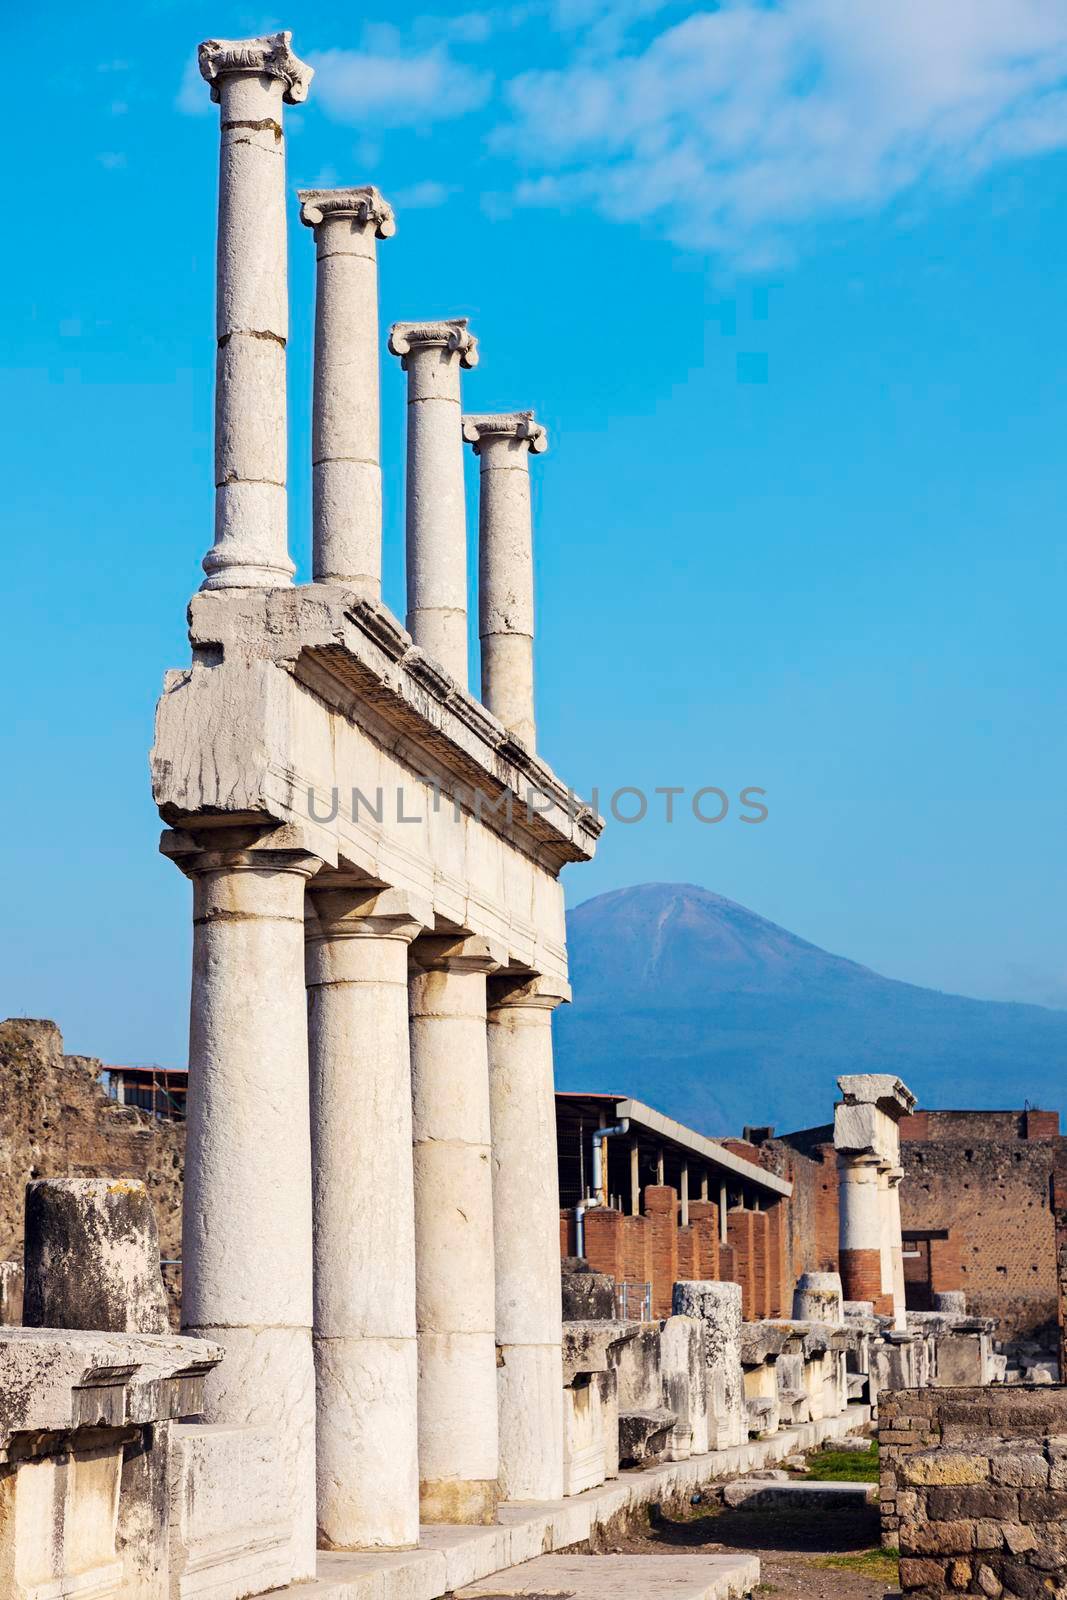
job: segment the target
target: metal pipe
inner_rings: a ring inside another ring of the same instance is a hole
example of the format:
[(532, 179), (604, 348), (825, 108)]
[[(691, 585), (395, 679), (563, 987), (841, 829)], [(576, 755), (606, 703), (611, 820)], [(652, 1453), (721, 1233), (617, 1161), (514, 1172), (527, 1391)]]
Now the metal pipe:
[(629, 1131), (630, 1123), (627, 1117), (611, 1127), (600, 1127), (592, 1133), (592, 1152), (593, 1156), (592, 1179), (593, 1196), (583, 1199), (575, 1209), (575, 1247), (578, 1258), (584, 1256), (585, 1236), (584, 1221), (586, 1210), (607, 1207), (607, 1165), (604, 1142), (607, 1138), (624, 1134)]

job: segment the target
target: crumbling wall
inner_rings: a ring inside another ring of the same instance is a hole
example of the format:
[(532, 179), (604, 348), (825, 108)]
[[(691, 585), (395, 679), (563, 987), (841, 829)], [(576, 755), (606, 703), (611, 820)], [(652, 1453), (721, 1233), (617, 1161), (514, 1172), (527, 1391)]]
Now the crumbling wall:
[(1026, 1140), (1005, 1131), (1003, 1142), (982, 1142), (979, 1133), (1000, 1127), (1000, 1119), (1032, 1114), (988, 1113), (979, 1118), (973, 1142), (964, 1138), (906, 1139), (901, 1148), (905, 1177), (900, 1188), (903, 1230), (947, 1230), (959, 1251), (959, 1287), (966, 1293), (968, 1309), (976, 1316), (997, 1318), (999, 1337), (1007, 1341), (1045, 1335), (1054, 1343), (1058, 1304), (1056, 1243), (1051, 1191), (1052, 1173), (1059, 1139)]
[[(61, 1031), (53, 1021), (10, 1019), (0, 1023), (0, 1262), (22, 1260), (24, 1188), (31, 1179), (50, 1177), (131, 1177), (143, 1179), (153, 1200), (163, 1258), (176, 1259), (181, 1255), (181, 1191), (185, 1132), (183, 1124), (159, 1121), (147, 1113), (111, 1102), (98, 1079), (102, 1063), (88, 1058), (64, 1055)], [(174, 1297), (175, 1274), (168, 1273), (168, 1285)]]
[(1067, 1565), (1067, 1389), (1001, 1389), (994, 1388), (909, 1389), (883, 1395), (880, 1424), (881, 1491), (883, 1544), (899, 1547), (901, 1591), (933, 1597), (963, 1592), (1028, 1596), (1063, 1592)]
[[(769, 1139), (760, 1144), (754, 1155), (764, 1167), (793, 1183), (793, 1194), (785, 1204), (787, 1273), (790, 1294), (793, 1283), (806, 1272), (837, 1271), (839, 1242), (838, 1179), (832, 1125), (780, 1139)], [(803, 1142), (803, 1148), (798, 1148), (794, 1141)]]

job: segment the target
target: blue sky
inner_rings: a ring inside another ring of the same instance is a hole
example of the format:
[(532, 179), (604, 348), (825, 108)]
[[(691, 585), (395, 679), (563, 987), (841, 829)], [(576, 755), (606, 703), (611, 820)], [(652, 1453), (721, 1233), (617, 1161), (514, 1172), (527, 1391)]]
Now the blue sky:
[[(1052, 0), (790, 0), (710, 6), (546, 0), (468, 13), (301, 2), (278, 15), (217, 2), (26, 9), (7, 20), (9, 53), (29, 70), (4, 140), (10, 232), (0, 266), (6, 323), (0, 380), (7, 570), (0, 1013), (55, 1016), (73, 1048), (115, 1060), (185, 1059), (189, 891), (158, 855), (145, 760), (162, 672), (187, 660), (183, 612), (211, 534), (211, 411), (216, 112), (191, 65), (198, 39), (287, 26), (317, 72), (308, 104), (288, 113), (290, 185), (375, 181), (398, 210), (398, 235), (381, 247), (382, 320), (469, 314), (483, 355), (465, 390), (472, 410), (533, 406), (551, 430), (552, 450), (536, 462), (541, 750), (575, 788), (764, 787), (767, 823), (701, 825), (688, 813), (608, 828), (596, 863), (567, 871), (569, 900), (645, 879), (697, 881), (890, 976), (974, 995), (1067, 1005), (1063, 807), (1064, 591), (1067, 10)], [(312, 248), (292, 210), (291, 551), (306, 576)], [(396, 363), (385, 357), (386, 601), (402, 611), (402, 386)]]

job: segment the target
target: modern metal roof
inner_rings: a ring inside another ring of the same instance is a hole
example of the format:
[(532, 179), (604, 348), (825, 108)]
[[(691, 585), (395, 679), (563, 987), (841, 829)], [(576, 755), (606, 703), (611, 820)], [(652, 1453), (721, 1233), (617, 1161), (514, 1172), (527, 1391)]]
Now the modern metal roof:
[(592, 1094), (559, 1092), (556, 1099), (568, 1102), (604, 1102), (611, 1106), (614, 1120), (629, 1119), (632, 1131), (678, 1146), (696, 1156), (707, 1165), (779, 1196), (792, 1195), (792, 1183), (757, 1164), (735, 1154), (718, 1141), (695, 1131), (636, 1099), (603, 1093)]

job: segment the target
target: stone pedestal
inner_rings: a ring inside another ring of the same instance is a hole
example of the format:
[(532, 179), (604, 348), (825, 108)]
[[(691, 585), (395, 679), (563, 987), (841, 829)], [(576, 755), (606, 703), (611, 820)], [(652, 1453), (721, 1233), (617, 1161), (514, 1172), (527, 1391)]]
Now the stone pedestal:
[(375, 188), (369, 187), (300, 191), (301, 220), (314, 230), (316, 250), (316, 304), (312, 444), (313, 480), (313, 576), (316, 581), (335, 582), (374, 600), (380, 599), (382, 518), (376, 241), (396, 233), (392, 209)]
[(183, 1329), (221, 1344), (227, 1356), (206, 1382), (205, 1417), (210, 1422), (271, 1423), (284, 1418), (286, 1462), (294, 1515), (294, 1570), (297, 1578), (315, 1574), (315, 1391), (312, 1346), (312, 1228), (307, 1021), (304, 981), (304, 893), (321, 861), (301, 849), (271, 848), (271, 835), (260, 841), (228, 828), (225, 849), (200, 848), (188, 835), (165, 834), (162, 847), (194, 881), (194, 923), (187, 1137), (183, 1215)]
[(415, 643), (427, 651), (463, 689), (467, 689), (467, 565), (460, 371), (478, 364), (477, 341), (469, 331), (466, 318), (439, 322), (393, 324), (389, 341), (390, 352), (400, 357), (408, 378), (407, 497), (407, 627)]
[(23, 1318), (24, 1326), (110, 1332), (163, 1334), (169, 1332), (167, 1305), (161, 1274), (157, 1224), (148, 1191), (140, 1179), (43, 1179), (27, 1185), (24, 1239), (25, 1280)]
[(479, 564), (479, 629), (481, 648), (482, 701), (499, 721), (532, 750), (536, 744), (533, 673), (534, 600), (529, 455), (547, 450), (547, 433), (530, 412), (465, 416), (462, 431), (480, 459)]
[(410, 986), (416, 1246), (416, 1308), (418, 1332), (418, 1415), (421, 1518), (424, 1522), (491, 1523), (499, 1497), (499, 1463), (490, 1102), (487, 1051), (486, 976), (500, 964), (484, 940), (456, 936), (419, 938), (413, 946)]
[(285, 154), (282, 121), (284, 104), (306, 100), (312, 71), (291, 52), (289, 32), (241, 41), (209, 40), (200, 45), (199, 65), (220, 108), (221, 145), (219, 186), (215, 438), (216, 508), (214, 546), (204, 559), (205, 588), (272, 587), (290, 583), (295, 570), (287, 552), (286, 460), (286, 344), (288, 333)]
[(563, 1438), (561, 1265), (558, 1244), (559, 1198), (551, 1024), (551, 1013), (570, 993), (558, 980), (491, 978), (489, 982), (488, 1051), (492, 1151), (500, 1485), (507, 1499), (555, 1500), (563, 1494)]
[(707, 1369), (707, 1404), (709, 1449), (724, 1448), (741, 1444), (747, 1440), (744, 1381), (741, 1359), (742, 1323), (742, 1291), (740, 1285), (730, 1282), (696, 1281), (675, 1283), (673, 1293), (673, 1313), (677, 1316), (695, 1317), (703, 1320)]
[(314, 1217), (314, 1338), (317, 1398), (318, 1538), (324, 1548), (409, 1548), (418, 1541), (417, 1370), (410, 1052), (408, 1026), (408, 947), (432, 916), (432, 909), (399, 892), (321, 887), (312, 894), (307, 931), (307, 964)]

